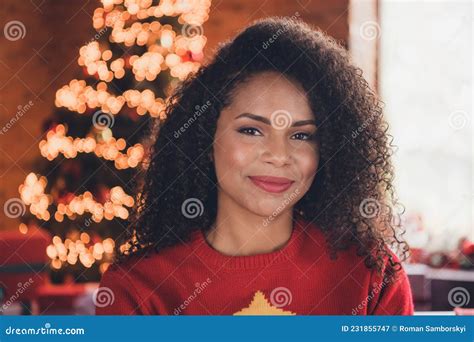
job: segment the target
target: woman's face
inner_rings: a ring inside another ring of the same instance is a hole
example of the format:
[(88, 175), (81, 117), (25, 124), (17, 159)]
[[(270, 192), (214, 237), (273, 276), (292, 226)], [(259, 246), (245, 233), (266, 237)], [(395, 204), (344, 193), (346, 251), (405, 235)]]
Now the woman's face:
[(213, 155), (219, 188), (219, 200), (231, 201), (260, 216), (276, 216), (293, 207), (304, 195), (312, 184), (319, 163), (319, 148), (314, 136), (316, 129), (313, 114), (304, 91), (301, 87), (278, 73), (266, 72), (257, 74), (238, 86), (234, 91), (230, 105), (223, 109), (217, 123), (217, 128), (213, 148)]

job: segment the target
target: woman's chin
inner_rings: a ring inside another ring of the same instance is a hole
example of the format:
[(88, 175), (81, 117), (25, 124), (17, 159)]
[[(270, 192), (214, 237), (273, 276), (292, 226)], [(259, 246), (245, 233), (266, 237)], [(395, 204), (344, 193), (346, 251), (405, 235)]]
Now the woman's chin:
[(262, 221), (275, 220), (278, 216), (282, 215), (285, 211), (289, 210), (292, 208), (290, 206), (286, 206), (280, 201), (279, 201), (275, 203), (268, 203), (268, 200), (267, 203), (260, 205), (252, 204), (252, 210), (251, 211), (258, 215), (262, 217)]

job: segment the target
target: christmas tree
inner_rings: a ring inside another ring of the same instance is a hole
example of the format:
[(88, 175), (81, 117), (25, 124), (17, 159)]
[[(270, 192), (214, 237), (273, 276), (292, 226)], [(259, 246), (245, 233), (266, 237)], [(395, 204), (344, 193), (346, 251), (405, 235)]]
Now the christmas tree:
[(40, 159), (19, 189), (22, 200), (29, 210), (22, 218), (19, 231), (26, 232), (30, 226), (39, 226), (51, 232), (52, 240), (45, 253), (49, 256), (53, 276), (60, 278), (66, 274), (72, 274), (76, 281), (97, 280), (113, 259), (115, 242), (127, 227), (127, 219), (135, 200), (134, 191), (140, 168), (147, 160), (146, 132), (156, 120), (165, 120), (164, 110), (167, 100), (176, 84), (198, 69), (203, 58), (203, 51), (206, 41), (201, 25), (207, 20), (211, 0), (102, 0), (102, 5), (93, 12), (94, 37), (80, 48), (78, 62), (78, 76), (57, 91), (53, 116), (44, 123), (45, 138), (39, 143)]

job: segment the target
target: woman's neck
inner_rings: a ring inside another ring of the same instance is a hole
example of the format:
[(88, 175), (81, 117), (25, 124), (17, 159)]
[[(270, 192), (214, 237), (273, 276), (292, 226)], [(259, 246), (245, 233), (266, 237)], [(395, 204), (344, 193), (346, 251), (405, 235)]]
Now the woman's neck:
[(227, 255), (238, 256), (252, 255), (272, 252), (277, 250), (284, 246), (290, 239), (293, 227), (293, 217), (291, 208), (282, 212), (276, 217), (272, 216), (271, 219), (257, 215), (238, 205), (234, 202), (232, 203), (220, 203), (215, 223), (211, 228), (206, 235), (206, 240), (213, 248), (222, 253)]

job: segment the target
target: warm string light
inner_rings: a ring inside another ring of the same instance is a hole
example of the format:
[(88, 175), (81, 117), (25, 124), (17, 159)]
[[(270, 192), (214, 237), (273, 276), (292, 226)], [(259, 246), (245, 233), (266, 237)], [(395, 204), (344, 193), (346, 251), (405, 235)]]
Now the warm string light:
[[(133, 197), (125, 193), (122, 187), (116, 186), (110, 189), (108, 199), (103, 203), (95, 201), (91, 192), (87, 191), (81, 195), (75, 196), (70, 200), (68, 204), (58, 203), (54, 217), (57, 222), (63, 222), (65, 215), (71, 220), (75, 219), (77, 215), (83, 215), (90, 212), (92, 221), (99, 223), (104, 219), (111, 220), (116, 217), (124, 220), (128, 218), (129, 214), (127, 207), (131, 208), (134, 204)], [(50, 220), (50, 214), (48, 210), (49, 205), (53, 203), (52, 196), (44, 193), (47, 182), (46, 178), (42, 175), (39, 179), (35, 173), (30, 173), (26, 178), (24, 183), (20, 185), (19, 190), (21, 197), (25, 204), (30, 206), (29, 211), (39, 219), (46, 221)]]
[(26, 235), (28, 233), (29, 229), (27, 225), (23, 223), (20, 223), (19, 226), (19, 231), (21, 234), (25, 234)]
[(129, 254), (138, 243), (138, 240), (136, 234), (136, 230), (133, 230), (133, 232), (132, 236), (130, 240), (123, 243), (119, 246), (119, 251), (124, 254)]
[[(110, 189), (109, 197), (107, 201), (103, 204), (96, 202), (90, 192), (74, 197), (68, 204), (59, 203), (54, 217), (58, 223), (64, 220), (64, 216), (68, 216), (69, 219), (74, 220), (77, 215), (82, 215), (87, 212), (92, 214), (91, 219), (96, 222), (100, 222), (103, 219), (111, 220), (115, 217), (127, 220), (129, 213), (125, 207), (132, 207), (134, 204), (134, 197), (128, 196), (120, 186)], [(63, 244), (60, 237), (55, 236), (52, 241), (53, 243), (48, 246), (46, 252), (51, 259), (51, 266), (56, 269), (60, 269), (67, 263), (74, 265), (78, 260), (87, 268), (91, 267), (96, 261), (111, 260), (114, 250), (114, 239), (108, 238), (91, 246), (87, 246), (90, 241), (90, 236), (86, 233), (82, 233), (79, 240), (73, 241), (67, 238)], [(45, 195), (44, 190), (47, 183), (45, 176), (39, 178), (34, 173), (30, 173), (26, 178), (24, 184), (20, 185), (19, 189), (21, 197), (25, 204), (30, 205), (30, 212), (38, 218), (47, 221), (50, 217), (48, 210), (48, 206), (52, 201), (51, 195)], [(19, 231), (23, 234), (28, 233), (28, 226), (22, 222), (19, 226)], [(101, 272), (105, 271), (109, 263), (105, 262), (100, 267)]]
[(135, 55), (130, 58), (130, 62), (133, 68), (132, 70), (135, 76), (135, 80), (141, 81), (145, 79), (145, 78), (149, 81), (153, 81), (156, 77), (161, 71), (161, 65), (164, 61), (163, 57), (160, 53), (154, 52), (147, 52), (141, 56), (137, 56)]
[[(111, 63), (111, 69), (108, 68), (107, 62), (112, 58), (112, 54), (111, 50), (106, 50), (101, 53), (98, 41), (93, 41), (80, 48), (79, 53), (78, 64), (81, 66), (85, 66), (89, 75), (97, 74), (100, 80), (108, 82), (112, 81), (114, 77), (118, 79), (122, 78), (125, 74), (124, 65), (124, 60), (121, 58), (115, 60)], [(113, 64), (114, 69), (112, 69)]]
[[(144, 23), (134, 22), (129, 28), (125, 28), (125, 20), (128, 20), (130, 16), (126, 14), (113, 13), (112, 15), (121, 18), (118, 20), (114, 21), (112, 31), (109, 40), (113, 43), (123, 43), (124, 45), (129, 47), (135, 44), (139, 46), (145, 46), (158, 39), (161, 33), (161, 23), (157, 21), (154, 21), (150, 23)], [(124, 20), (119, 20), (123, 18), (127, 18)]]
[(125, 74), (125, 70), (124, 68), (125, 62), (123, 58), (118, 58), (111, 63), (110, 68), (114, 74), (114, 77), (118, 79), (122, 78)]
[(92, 214), (91, 218), (94, 222), (99, 223), (104, 219), (111, 220), (116, 217), (126, 220), (129, 215), (129, 211), (124, 207), (132, 207), (134, 203), (133, 197), (126, 194), (120, 186), (116, 186), (110, 190), (110, 198), (103, 204), (94, 200), (92, 194), (87, 191), (85, 193), (75, 197), (67, 204), (59, 203), (54, 217), (57, 222), (62, 222), (67, 215), (70, 220), (75, 220), (77, 215), (84, 215), (86, 212)]
[(132, 108), (136, 108), (136, 114), (143, 115), (149, 112), (152, 117), (158, 117), (163, 120), (166, 118), (165, 109), (165, 101), (161, 98), (155, 98), (155, 94), (150, 89), (146, 89), (141, 92), (137, 90), (128, 90), (124, 92), (124, 97), (126, 101), (128, 106)]
[(63, 154), (65, 158), (75, 158), (78, 153), (94, 153), (97, 157), (112, 161), (117, 169), (124, 169), (137, 167), (144, 157), (144, 148), (142, 144), (138, 143), (128, 148), (126, 153), (119, 152), (126, 148), (126, 141), (122, 138), (116, 139), (111, 136), (112, 132), (109, 128), (103, 128), (101, 134), (103, 140), (97, 142), (93, 137), (79, 138), (73, 138), (66, 135), (67, 129), (64, 125), (60, 124), (46, 134), (46, 140), (42, 140), (39, 144), (41, 155), (49, 160), (55, 159), (59, 154)]
[[(211, 2), (207, 0), (186, 0), (170, 1), (163, 0), (156, 6), (151, 6), (152, 1), (111, 1), (103, 2), (105, 8), (99, 8), (95, 10), (93, 18), (93, 27), (100, 32), (112, 28), (109, 40), (113, 43), (122, 43), (127, 46), (137, 45), (141, 46), (148, 45), (148, 52), (153, 51), (156, 55), (154, 59), (149, 62), (156, 68), (156, 60), (159, 59), (162, 64), (159, 71), (171, 66), (164, 63), (168, 54), (175, 54), (179, 60), (174, 59), (171, 71), (173, 76), (182, 80), (187, 77), (189, 73), (194, 72), (199, 68), (200, 64), (196, 61), (201, 60), (203, 56), (202, 52), (206, 42), (206, 37), (202, 35), (201, 25), (207, 20)], [(99, 71), (99, 65), (102, 65), (99, 76), (100, 80), (106, 80), (112, 77), (112, 73), (106, 68), (105, 62), (109, 56), (108, 54), (99, 61), (101, 55), (97, 41), (90, 49), (91, 61), (93, 67), (87, 69), (91, 75)], [(142, 23), (134, 21), (129, 27), (125, 27), (127, 21), (133, 19), (143, 20), (152, 17), (160, 18), (164, 15), (169, 16), (178, 16), (178, 22), (183, 25), (181, 35), (177, 35), (172, 26), (168, 25), (163, 25), (158, 21)], [(195, 62), (187, 60), (186, 55), (189, 50)], [(138, 81), (145, 79), (144, 75), (135, 75)], [(142, 70), (144, 66), (133, 69)], [(154, 77), (145, 78), (152, 81)], [(88, 50), (83, 47), (85, 54)], [(153, 73), (156, 77), (157, 72)]]
[[(115, 244), (113, 239), (109, 238), (104, 239), (103, 241), (92, 244), (90, 236), (86, 232), (80, 233), (80, 238), (73, 241), (72, 239), (68, 238), (63, 241), (59, 236), (54, 236), (52, 240), (52, 244), (48, 245), (46, 252), (51, 261), (51, 267), (55, 269), (61, 269), (66, 264), (74, 265), (79, 261), (84, 267), (89, 268), (97, 261), (103, 261), (107, 264), (112, 260)], [(105, 271), (101, 266), (101, 272)]]
[[(109, 40), (113, 43), (123, 43), (128, 46), (136, 45), (147, 45), (147, 52), (140, 56), (136, 55), (131, 56), (128, 65), (122, 57), (113, 59), (112, 51), (106, 48), (102, 51), (98, 41), (92, 41), (81, 47), (78, 64), (85, 67), (88, 74), (97, 76), (101, 81), (95, 90), (92, 86), (86, 85), (85, 81), (73, 80), (56, 92), (56, 107), (65, 107), (72, 111), (83, 113), (89, 108), (99, 108), (104, 112), (114, 114), (119, 113), (125, 103), (131, 108), (136, 108), (139, 115), (149, 114), (153, 117), (158, 117), (165, 120), (164, 108), (165, 99), (155, 97), (154, 93), (150, 90), (139, 93), (141, 98), (137, 99), (137, 91), (127, 90), (121, 95), (116, 96), (108, 92), (106, 82), (111, 82), (114, 78), (119, 79), (125, 76), (126, 68), (130, 68), (137, 81), (153, 81), (161, 71), (169, 69), (170, 75), (181, 80), (185, 79), (189, 74), (197, 71), (200, 65), (199, 61), (203, 56), (203, 49), (206, 43), (206, 37), (202, 35), (200, 25), (207, 20), (211, 1), (205, 0), (181, 0), (175, 1), (163, 0), (156, 6), (152, 6), (152, 1), (145, 0), (129, 1), (113, 1), (103, 1), (104, 8), (99, 8), (94, 12), (93, 25), (100, 32), (112, 28)], [(171, 25), (163, 25), (158, 21), (141, 23), (136, 20), (164, 16), (179, 16), (178, 20), (183, 26), (182, 34), (178, 36)], [(129, 27), (125, 28), (127, 20), (135, 20)], [(192, 60), (189, 59), (188, 53), (191, 53)]]
[[(98, 30), (106, 26), (113, 27), (122, 25), (119, 21), (127, 21), (131, 16), (135, 16), (140, 20), (146, 19), (151, 17), (160, 18), (164, 16), (174, 17), (178, 16), (179, 23), (191, 23), (195, 25), (202, 25), (208, 18), (211, 4), (211, 0), (161, 0), (158, 5), (152, 6), (152, 0), (127, 0), (123, 1), (107, 0), (102, 0), (103, 8), (99, 8), (95, 10), (93, 18), (93, 26)], [(106, 13), (111, 14), (113, 20), (103, 18)]]
[[(138, 115), (148, 115), (165, 120), (165, 99), (155, 97), (154, 92), (148, 89), (141, 91), (130, 89), (116, 95), (108, 91), (107, 82), (123, 78), (127, 72), (131, 72), (136, 81), (153, 81), (162, 72), (168, 69), (171, 76), (183, 80), (198, 70), (207, 38), (202, 34), (202, 25), (208, 18), (211, 0), (161, 0), (155, 7), (152, 0), (102, 0), (103, 8), (95, 9), (93, 17), (93, 27), (98, 31), (94, 41), (89, 42), (80, 49), (78, 64), (84, 67), (88, 74), (96, 77), (101, 81), (95, 86), (88, 86), (84, 80), (74, 80), (57, 91), (55, 105), (81, 114), (90, 109), (98, 108), (104, 113), (117, 115), (126, 103), (129, 108), (134, 108)], [(135, 167), (144, 159), (144, 150), (142, 144), (136, 144), (125, 151), (126, 145), (125, 139), (113, 139), (110, 127), (101, 127), (97, 140), (90, 136), (83, 138), (73, 138), (66, 135), (67, 128), (63, 125), (58, 125), (55, 129), (48, 132), (46, 140), (40, 142), (41, 155), (51, 160), (62, 154), (67, 158), (75, 158), (78, 153), (95, 153), (100, 159), (113, 160), (117, 170)], [(67, 264), (73, 265), (79, 262), (88, 269), (96, 262), (100, 262), (100, 271), (104, 272), (110, 263), (114, 248), (114, 242), (110, 237), (100, 242), (92, 243), (89, 235), (83, 231), (77, 239), (68, 238), (63, 242), (59, 236), (55, 236), (47, 250), (53, 269), (60, 269)], [(112, 220), (115, 216), (126, 220), (129, 214), (127, 208), (134, 206), (134, 199), (125, 193), (121, 187), (110, 188), (108, 199), (103, 204), (94, 200), (92, 193), (88, 192), (75, 196), (67, 203), (58, 203), (54, 217), (60, 223), (66, 216), (73, 221), (77, 215), (91, 214), (92, 221)], [(47, 182), (45, 177), (39, 177), (31, 173), (20, 187), (21, 196), (26, 205), (30, 205), (30, 212), (40, 219), (50, 220), (48, 206), (53, 203), (52, 196), (44, 193)], [(106, 32), (110, 43), (119, 43), (129, 47), (136, 45), (145, 47), (147, 51), (140, 55), (126, 56), (115, 58), (105, 42), (96, 41)], [(175, 17), (182, 26), (181, 32), (175, 32), (171, 25), (163, 25), (154, 18)], [(132, 247), (125, 242), (119, 249), (125, 251)], [(22, 233), (27, 233), (28, 227), (23, 224), (19, 228)]]
[[(197, 71), (200, 65), (199, 62), (182, 60), (190, 50), (193, 59), (200, 60), (203, 56), (202, 52), (207, 40), (203, 35), (197, 34), (190, 37), (179, 35), (177, 36), (170, 25), (165, 25), (153, 41), (155, 41), (160, 37), (160, 44), (149, 44), (148, 51), (141, 56), (135, 55), (130, 58), (130, 64), (132, 68), (132, 72), (138, 81), (146, 79), (150, 81), (154, 80), (161, 70), (165, 70), (169, 68), (172, 75), (176, 74), (178, 78), (182, 80), (186, 78), (189, 73)], [(99, 79), (106, 82), (111, 82), (114, 78), (119, 79), (124, 77), (125, 73), (125, 62), (123, 58), (118, 58), (110, 62), (110, 69), (107, 63), (112, 57), (112, 51), (107, 49), (101, 53), (98, 41), (93, 41), (81, 47), (79, 53), (78, 64), (85, 67), (89, 75), (93, 75), (97, 74)], [(169, 55), (173, 55), (171, 59), (167, 58)]]
[(161, 120), (166, 118), (165, 111), (165, 101), (161, 98), (156, 98), (152, 90), (146, 89), (141, 92), (133, 89), (125, 91), (122, 96), (114, 96), (107, 91), (107, 84), (101, 81), (97, 86), (97, 91), (90, 86), (87, 86), (85, 81), (75, 79), (57, 91), (55, 103), (57, 107), (65, 107), (72, 111), (80, 113), (84, 113), (87, 108), (99, 108), (105, 113), (115, 114), (119, 113), (125, 103), (131, 108), (136, 108), (137, 113), (142, 116), (148, 112), (152, 117), (159, 117)]
[(44, 193), (45, 188), (47, 183), (46, 177), (42, 176), (39, 179), (34, 173), (30, 173), (25, 179), (24, 183), (19, 186), (19, 191), (21, 198), (25, 205), (30, 206), (29, 211), (30, 209), (31, 214), (35, 215), (38, 219), (46, 221), (50, 220), (50, 214), (48, 210), (49, 205), (52, 203), (52, 196)]
[(80, 113), (84, 113), (88, 107), (91, 108), (101, 108), (102, 111), (107, 113), (116, 114), (120, 111), (125, 103), (125, 100), (123, 96), (114, 96), (107, 91), (107, 84), (104, 82), (100, 82), (95, 90), (92, 86), (87, 86), (85, 81), (73, 79), (69, 83), (69, 85), (64, 86), (56, 92), (56, 96), (55, 105), (58, 107), (65, 107), (70, 110)]

